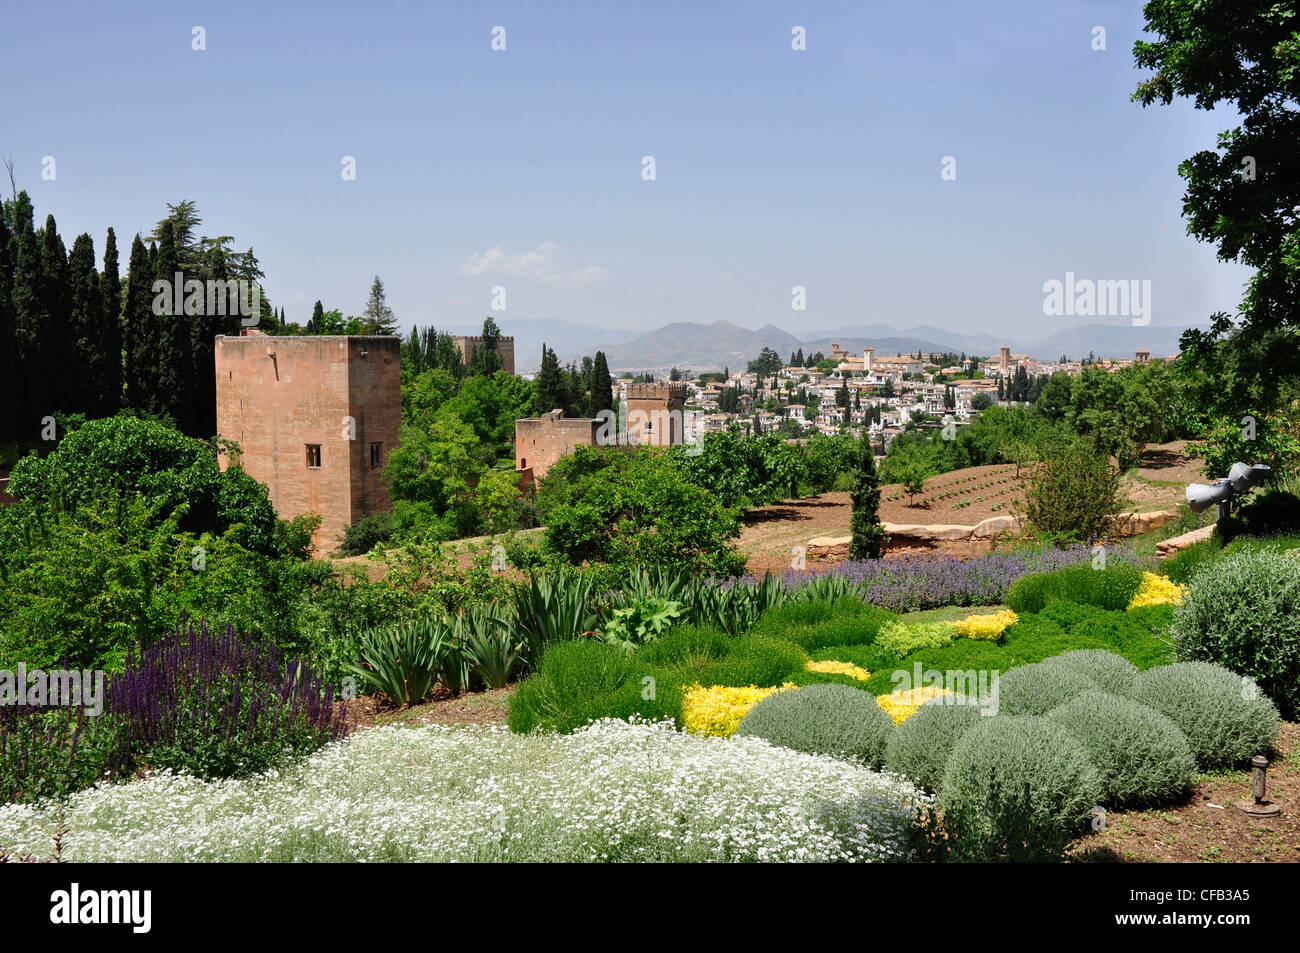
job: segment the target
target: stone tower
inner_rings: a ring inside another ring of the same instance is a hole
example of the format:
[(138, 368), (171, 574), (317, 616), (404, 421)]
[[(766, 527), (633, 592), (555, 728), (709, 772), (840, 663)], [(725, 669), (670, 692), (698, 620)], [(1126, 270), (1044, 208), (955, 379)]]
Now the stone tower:
[(682, 382), (659, 381), (654, 383), (628, 384), (626, 390), (627, 416), (626, 428), (629, 442), (640, 445), (669, 446), (682, 444), (684, 439), (684, 416), (686, 385)]
[(238, 337), (217, 336), (215, 343), (218, 436), (238, 442), (243, 470), (267, 486), (278, 515), (286, 519), (314, 512), (323, 518), (313, 540), (320, 555), (333, 551), (344, 528), (365, 516), (391, 510), (391, 499), (381, 470), (398, 441), (401, 413), (399, 339), (391, 336), (269, 336), (246, 331)]

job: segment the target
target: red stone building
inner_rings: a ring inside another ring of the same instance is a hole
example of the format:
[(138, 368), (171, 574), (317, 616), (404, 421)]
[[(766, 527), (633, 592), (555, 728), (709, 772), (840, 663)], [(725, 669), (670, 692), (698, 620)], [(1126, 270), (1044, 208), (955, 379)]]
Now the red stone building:
[(276, 512), (284, 519), (310, 513), (320, 514), (323, 519), (314, 539), (319, 554), (332, 552), (344, 528), (365, 516), (392, 509), (382, 468), (399, 438), (401, 411), (399, 338), (384, 336), (268, 336), (248, 329), (238, 337), (217, 336), (215, 343), (218, 436), (239, 444), (241, 465), (252, 476), (267, 485)]

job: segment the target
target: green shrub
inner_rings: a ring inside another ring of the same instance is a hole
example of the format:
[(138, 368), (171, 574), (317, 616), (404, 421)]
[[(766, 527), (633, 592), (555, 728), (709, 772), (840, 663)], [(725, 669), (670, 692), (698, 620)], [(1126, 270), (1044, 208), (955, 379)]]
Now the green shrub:
[(934, 793), (940, 785), (948, 757), (959, 740), (982, 719), (978, 707), (966, 704), (948, 704), (932, 701), (921, 707), (892, 731), (886, 750), (885, 765), (888, 770), (905, 776), (928, 792)]
[(702, 685), (715, 685), (771, 687), (782, 684), (790, 674), (803, 669), (808, 659), (807, 654), (798, 646), (788, 641), (750, 634), (733, 640), (730, 650), (701, 680)]
[(916, 622), (894, 621), (884, 624), (877, 635), (875, 644), (882, 650), (893, 653), (900, 658), (920, 649), (934, 649), (941, 648), (951, 643), (957, 635), (954, 627), (943, 622)]
[(731, 648), (732, 640), (720, 630), (709, 626), (682, 625), (674, 627), (657, 640), (640, 649), (636, 657), (640, 661), (655, 665), (668, 666), (683, 664), (697, 665), (704, 664), (723, 658)]
[(870, 694), (847, 686), (824, 684), (776, 693), (762, 700), (746, 713), (735, 734), (761, 737), (776, 745), (810, 753), (828, 755), (877, 767), (883, 763), (885, 748), (894, 726), (890, 718)]
[(1124, 657), (1105, 650), (1085, 649), (1060, 654), (1044, 660), (1044, 664), (1067, 668), (1085, 677), (1101, 690), (1113, 694), (1126, 695), (1130, 693), (1138, 673), (1136, 667)]
[(1020, 578), (1007, 590), (1006, 604), (1017, 613), (1040, 613), (1052, 601), (1062, 599), (1110, 610), (1125, 610), (1141, 585), (1142, 573), (1136, 566), (1112, 559), (1105, 569), (1094, 569), (1088, 564), (1065, 567), (1047, 572), (1030, 574)]
[(1088, 689), (1049, 713), (1047, 717), (1065, 727), (1085, 748), (1101, 779), (1103, 804), (1111, 808), (1145, 807), (1171, 803), (1190, 788), (1195, 767), (1192, 751), (1183, 732), (1167, 717), (1136, 701), (1097, 689)]
[(1166, 636), (1173, 614), (1173, 606), (1157, 605), (1136, 608), (1125, 612), (1113, 611), (1099, 611), (1093, 616), (1071, 627), (1071, 639), (1088, 640), (1121, 654), (1140, 669), (1172, 662), (1172, 648)]
[(810, 652), (834, 645), (872, 644), (882, 626), (898, 618), (895, 613), (863, 602), (860, 598), (844, 597), (829, 602), (793, 600), (767, 611), (753, 628), (753, 633), (791, 641)]
[(343, 529), (335, 555), (347, 557), (364, 555), (368, 553), (378, 544), (390, 541), (395, 533), (395, 525), (392, 512), (385, 512), (368, 515)]
[(1220, 554), (1223, 542), (1213, 537), (1183, 548), (1159, 563), (1159, 571), (1173, 581), (1185, 585), (1189, 583), (1191, 578), (1199, 569), (1214, 562)]
[(1185, 662), (1149, 669), (1138, 676), (1131, 694), (1134, 699), (1168, 716), (1186, 735), (1199, 768), (1206, 771), (1240, 765), (1270, 747), (1276, 736), (1280, 720), (1276, 707), (1257, 687), (1254, 682), (1221, 666), (1205, 662)]
[(940, 798), (953, 859), (971, 861), (1022, 861), (1059, 859), (1069, 838), (1081, 829), (1091, 809), (1098, 803), (1102, 788), (1098, 773), (1073, 737), (1061, 726), (1043, 717), (985, 717), (957, 742), (948, 760), (940, 787)]
[(556, 641), (545, 652), (538, 670), (518, 686), (510, 701), (509, 725), (515, 732), (526, 732), (539, 727), (565, 732), (573, 731), (592, 720), (605, 716), (607, 696), (622, 687), (634, 674), (634, 664), (621, 650), (593, 640)]
[(1295, 719), (1300, 712), (1300, 558), (1262, 549), (1236, 551), (1194, 575), (1189, 593), (1174, 611), (1171, 635), (1178, 660), (1214, 662), (1255, 679), (1264, 692), (1275, 700), (1284, 718)]
[(1040, 662), (1014, 668), (1001, 674), (998, 681), (999, 715), (1043, 715), (1094, 685), (1090, 679), (1068, 667)]
[(1123, 501), (1120, 492), (1120, 471), (1111, 464), (1108, 453), (1099, 453), (1091, 440), (1079, 438), (1049, 451), (1034, 470), (1023, 500), (1024, 520), (1037, 537), (1068, 540), (1093, 540), (1105, 537), (1118, 528)]

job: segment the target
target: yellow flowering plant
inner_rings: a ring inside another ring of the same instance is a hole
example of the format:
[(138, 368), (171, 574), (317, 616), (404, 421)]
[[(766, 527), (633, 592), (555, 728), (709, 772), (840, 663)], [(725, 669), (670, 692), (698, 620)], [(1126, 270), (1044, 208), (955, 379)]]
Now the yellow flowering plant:
[(1143, 573), (1141, 586), (1127, 607), (1129, 609), (1147, 606), (1170, 604), (1179, 605), (1187, 591), (1186, 587), (1178, 584), (1164, 576), (1148, 571)]
[(976, 614), (950, 623), (961, 636), (979, 640), (997, 641), (1009, 626), (1015, 624), (1018, 620), (1017, 614), (1008, 608), (989, 614)]
[(745, 687), (719, 686), (683, 686), (683, 724), (688, 732), (726, 737), (732, 735), (748, 711), (761, 700), (779, 691), (798, 689), (793, 683), (787, 682), (779, 688), (771, 687), (760, 688), (752, 685)]
[(948, 690), (933, 685), (910, 689), (899, 689), (894, 692), (877, 696), (876, 700), (889, 715), (896, 725), (901, 723), (909, 717), (923, 704), (931, 699), (951, 694)]
[(849, 663), (833, 660), (811, 661), (807, 663), (806, 670), (812, 672), (844, 675), (862, 681), (870, 679), (870, 672), (858, 666)]

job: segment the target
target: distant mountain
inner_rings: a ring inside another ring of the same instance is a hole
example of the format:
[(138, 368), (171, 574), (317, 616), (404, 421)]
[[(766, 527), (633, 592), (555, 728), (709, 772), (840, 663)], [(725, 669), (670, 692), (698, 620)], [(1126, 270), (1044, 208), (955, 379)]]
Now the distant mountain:
[[(639, 336), (643, 332), (605, 328), (553, 319), (498, 319), (497, 323), (504, 335), (514, 336), (516, 372), (530, 372), (540, 369), (541, 351), (543, 343), (555, 351), (561, 362), (578, 361), (585, 355), (594, 356), (595, 350), (610, 345), (623, 343)], [(438, 330), (460, 335), (476, 335), (481, 333), (481, 324), (474, 326), (452, 326)]]
[[(696, 372), (744, 368), (766, 346), (774, 349), (785, 359), (798, 348), (809, 356), (819, 350), (828, 356), (835, 341), (855, 355), (869, 345), (881, 356), (922, 352), (964, 352), (970, 355), (995, 356), (1002, 345), (1041, 360), (1054, 360), (1065, 354), (1074, 361), (1092, 353), (1101, 358), (1131, 358), (1137, 349), (1148, 349), (1154, 358), (1177, 353), (1182, 327), (1089, 324), (1063, 329), (1035, 341), (983, 333), (960, 333), (924, 325), (902, 330), (880, 323), (811, 331), (801, 338), (771, 324), (754, 331), (720, 320), (707, 325), (693, 322), (674, 322), (647, 333), (605, 328), (553, 319), (498, 320), (504, 334), (515, 336), (516, 369), (525, 372), (538, 370), (543, 341), (555, 351), (563, 364), (604, 350), (613, 372), (665, 372), (673, 366)], [(482, 325), (446, 328), (456, 334), (478, 334)]]
[(686, 322), (673, 323), (625, 342), (604, 348), (610, 368), (616, 373), (626, 371), (664, 371), (674, 366), (695, 371), (718, 370), (728, 367), (733, 370), (742, 369), (759, 354), (763, 347), (771, 347), (785, 359), (795, 350), (803, 345), (800, 339), (771, 324), (757, 330), (741, 328), (729, 322), (720, 320), (708, 325)]

